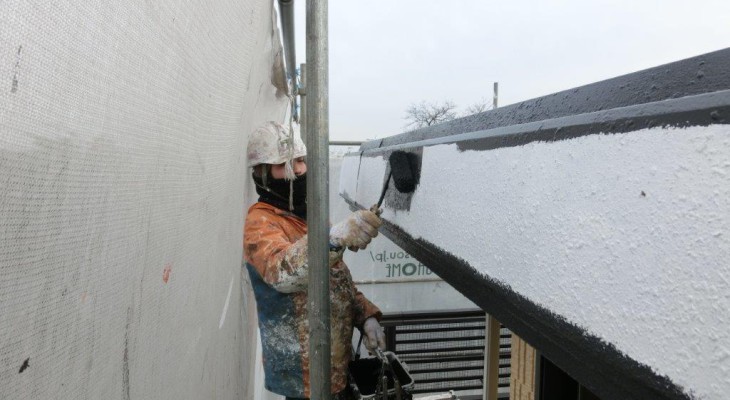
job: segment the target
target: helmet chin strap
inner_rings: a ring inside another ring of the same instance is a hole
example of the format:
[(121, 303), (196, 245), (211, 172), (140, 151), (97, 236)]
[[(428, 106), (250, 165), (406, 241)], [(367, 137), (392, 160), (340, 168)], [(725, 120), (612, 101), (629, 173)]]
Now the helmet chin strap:
[(254, 179), (254, 184), (258, 187), (275, 196), (283, 201), (288, 202), (290, 212), (294, 211), (293, 198), (293, 187), (294, 181), (293, 179), (289, 180), (289, 197), (288, 199), (273, 191), (268, 187), (267, 176), (268, 178), (268, 168), (265, 164), (261, 169), (261, 178), (263, 185), (258, 184)]

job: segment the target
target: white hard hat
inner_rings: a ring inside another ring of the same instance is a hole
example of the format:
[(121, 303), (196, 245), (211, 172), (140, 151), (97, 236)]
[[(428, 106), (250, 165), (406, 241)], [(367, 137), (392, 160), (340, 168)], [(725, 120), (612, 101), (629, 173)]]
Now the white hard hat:
[(292, 136), (283, 124), (272, 121), (268, 121), (257, 129), (250, 135), (247, 148), (248, 162), (248, 167), (253, 167), (260, 164), (280, 164), (306, 155), (306, 148), (300, 136), (296, 125)]

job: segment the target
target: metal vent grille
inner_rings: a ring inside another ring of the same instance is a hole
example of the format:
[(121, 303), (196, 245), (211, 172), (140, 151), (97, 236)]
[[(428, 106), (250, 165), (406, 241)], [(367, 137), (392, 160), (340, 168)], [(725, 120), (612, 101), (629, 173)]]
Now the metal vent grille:
[[(485, 353), (485, 315), (482, 310), (470, 311), (385, 315), (381, 323), (385, 330), (388, 349), (392, 349), (407, 366), (415, 381), (414, 394), (443, 393), (453, 389), (462, 399), (477, 398), (481, 399), (483, 391), (484, 357)], [(500, 332), (499, 392), (502, 399), (509, 398), (510, 362), (510, 349), (511, 333), (503, 326)]]

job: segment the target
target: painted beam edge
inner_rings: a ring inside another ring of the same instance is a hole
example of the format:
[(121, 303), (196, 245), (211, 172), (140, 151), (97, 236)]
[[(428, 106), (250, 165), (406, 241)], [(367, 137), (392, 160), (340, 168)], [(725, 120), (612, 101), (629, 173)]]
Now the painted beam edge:
[(460, 151), (477, 150), (488, 150), (500, 148), (521, 146), (535, 141), (548, 142), (567, 140), (588, 135), (626, 133), (661, 126), (681, 127), (696, 126), (707, 126), (717, 124), (730, 124), (730, 90), (721, 91), (645, 104), (564, 117), (524, 124), (477, 131), (431, 139), (400, 143), (396, 145), (365, 149), (348, 154), (348, 156), (377, 156), (394, 150), (419, 148), (438, 145), (456, 143)]
[(556, 118), (655, 102), (730, 89), (730, 48), (720, 50), (575, 88), (491, 110), (452, 121), (364, 143), (360, 150), (365, 150), (495, 128), (539, 121)]
[[(659, 375), (648, 366), (631, 358), (609, 343), (593, 335), (562, 317), (529, 300), (506, 285), (479, 272), (464, 260), (425, 240), (415, 238), (391, 222), (384, 220), (380, 231), (392, 241), (425, 265), (489, 314), (494, 316), (508, 328), (522, 338), (570, 375), (603, 399), (642, 400), (652, 399), (689, 400), (694, 398), (668, 377)], [(365, 209), (362, 205), (343, 195), (352, 210)]]

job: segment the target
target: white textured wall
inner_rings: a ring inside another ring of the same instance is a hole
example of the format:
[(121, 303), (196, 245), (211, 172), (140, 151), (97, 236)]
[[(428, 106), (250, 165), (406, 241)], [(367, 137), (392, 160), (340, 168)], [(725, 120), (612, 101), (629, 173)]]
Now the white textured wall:
[[(730, 125), (679, 129), (656, 128), (623, 134), (592, 135), (569, 140), (484, 151), (459, 152), (455, 144), (424, 147), (422, 176), (409, 212), (386, 209), (384, 216), (414, 236), (422, 238), (463, 259), (488, 276), (506, 284), (519, 293), (612, 344), (632, 358), (651, 367), (656, 373), (666, 376), (700, 398), (722, 400), (730, 389), (730, 235)], [(349, 157), (344, 164), (341, 190), (363, 205), (376, 201), (386, 162), (381, 158)]]
[(278, 44), (272, 25), (272, 5), (270, 0), (222, 0), (198, 2), (160, 1), (35, 1), (5, 0), (0, 6), (0, 399), (220, 399), (251, 398), (256, 326), (247, 323), (256, 309), (243, 283), (240, 266), (246, 168), (245, 149), (247, 133), (262, 120), (282, 118), (284, 102), (276, 98), (271, 76)]

